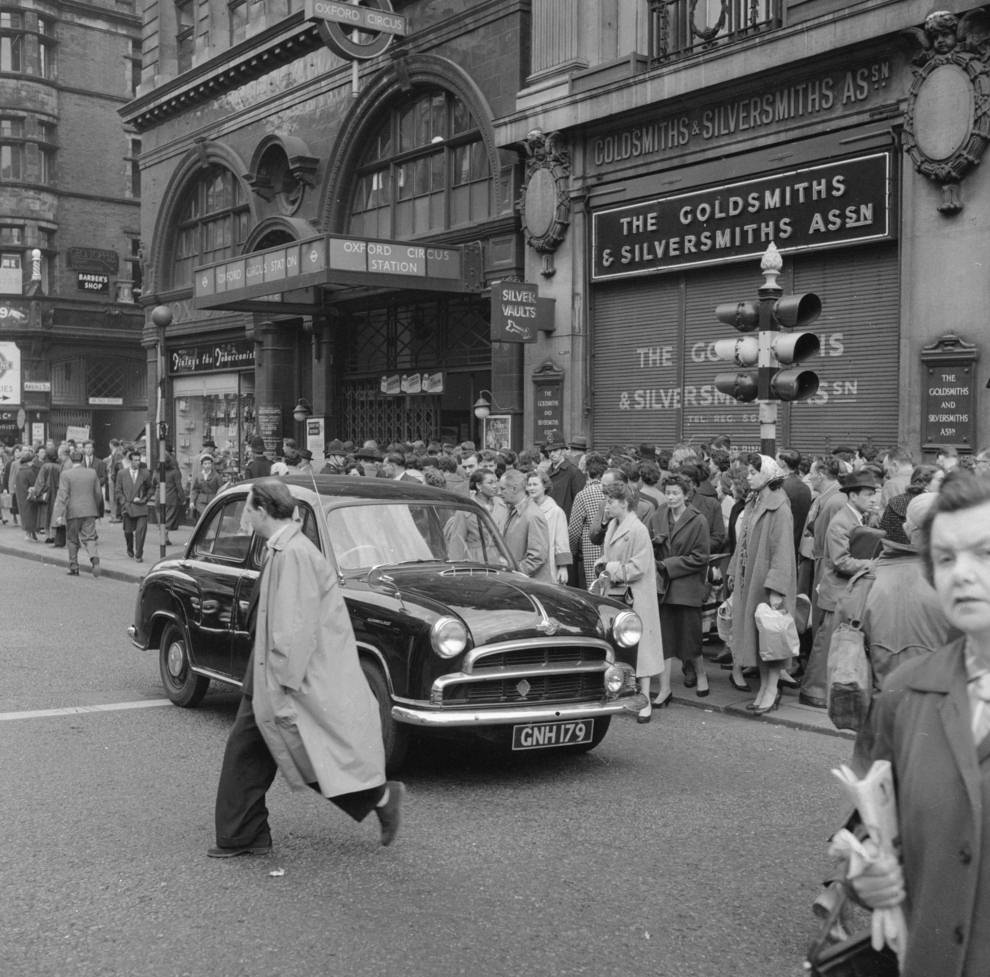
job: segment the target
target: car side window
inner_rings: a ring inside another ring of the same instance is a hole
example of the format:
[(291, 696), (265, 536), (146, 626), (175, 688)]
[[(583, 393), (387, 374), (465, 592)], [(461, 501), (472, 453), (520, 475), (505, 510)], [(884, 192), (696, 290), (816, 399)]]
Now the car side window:
[(322, 553), (322, 548), (319, 536), (318, 528), (315, 514), (309, 506), (301, 502), (297, 506), (298, 519), (301, 525), (301, 531)]
[(214, 510), (196, 538), (193, 548), (193, 554), (196, 558), (220, 562), (242, 563), (249, 552), (252, 535), (243, 529), (241, 523), (245, 502), (244, 498), (230, 499), (230, 501)]

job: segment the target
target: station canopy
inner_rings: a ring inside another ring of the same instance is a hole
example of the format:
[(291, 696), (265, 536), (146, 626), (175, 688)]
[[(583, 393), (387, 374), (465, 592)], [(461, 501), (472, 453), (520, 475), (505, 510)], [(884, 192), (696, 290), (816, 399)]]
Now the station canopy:
[(483, 287), (481, 247), (478, 243), (459, 246), (438, 245), (335, 235), (321, 235), (195, 268), (193, 308), (238, 310), (262, 313), (311, 315), (322, 310), (333, 292), (357, 288), (390, 289), (479, 293)]

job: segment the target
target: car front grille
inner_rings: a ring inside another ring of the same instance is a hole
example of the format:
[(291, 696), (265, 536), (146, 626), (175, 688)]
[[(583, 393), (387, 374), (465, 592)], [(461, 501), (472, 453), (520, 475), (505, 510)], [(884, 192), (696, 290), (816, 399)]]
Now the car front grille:
[(568, 645), (548, 645), (528, 647), (479, 654), (474, 660), (472, 672), (476, 674), (494, 668), (539, 668), (555, 666), (602, 666), (606, 660), (606, 654), (603, 648), (595, 646)]
[(432, 700), (435, 704), (451, 706), (509, 705), (544, 703), (567, 703), (600, 699), (604, 694), (604, 672), (612, 661), (611, 648), (599, 639), (579, 642), (549, 638), (500, 643), (475, 649), (469, 654), (461, 672), (441, 677), (434, 685)]
[(443, 703), (449, 705), (484, 705), (584, 701), (601, 697), (603, 693), (603, 680), (601, 672), (581, 672), (517, 678), (460, 682), (451, 684), (444, 689)]

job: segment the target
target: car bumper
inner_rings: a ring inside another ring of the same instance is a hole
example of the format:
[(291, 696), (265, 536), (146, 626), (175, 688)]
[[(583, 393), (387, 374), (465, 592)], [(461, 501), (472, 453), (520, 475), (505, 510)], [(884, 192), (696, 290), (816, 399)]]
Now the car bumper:
[(398, 704), (392, 707), (393, 720), (411, 725), (432, 728), (448, 728), (505, 725), (600, 717), (626, 713), (635, 713), (645, 708), (650, 700), (642, 692), (618, 699), (602, 702), (561, 705), (531, 706), (520, 708), (441, 710)]

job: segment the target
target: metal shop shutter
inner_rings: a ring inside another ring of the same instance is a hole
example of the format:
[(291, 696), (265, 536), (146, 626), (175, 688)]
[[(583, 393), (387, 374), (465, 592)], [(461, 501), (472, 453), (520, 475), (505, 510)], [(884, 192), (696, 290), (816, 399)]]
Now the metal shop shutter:
[(594, 319), (592, 378), (593, 447), (606, 450), (611, 445), (646, 442), (668, 447), (679, 439), (680, 415), (682, 289), (680, 275), (651, 277), (595, 288), (592, 314)]
[(815, 291), (822, 300), (822, 314), (809, 331), (817, 333), (822, 343), (821, 355), (807, 362), (819, 374), (821, 385), (818, 395), (810, 401), (791, 404), (788, 444), (804, 452), (822, 453), (840, 444), (857, 445), (869, 439), (882, 450), (897, 444), (900, 401), (899, 376), (900, 324), (899, 261), (897, 247), (870, 245), (841, 252), (824, 252), (794, 260), (793, 292)]

